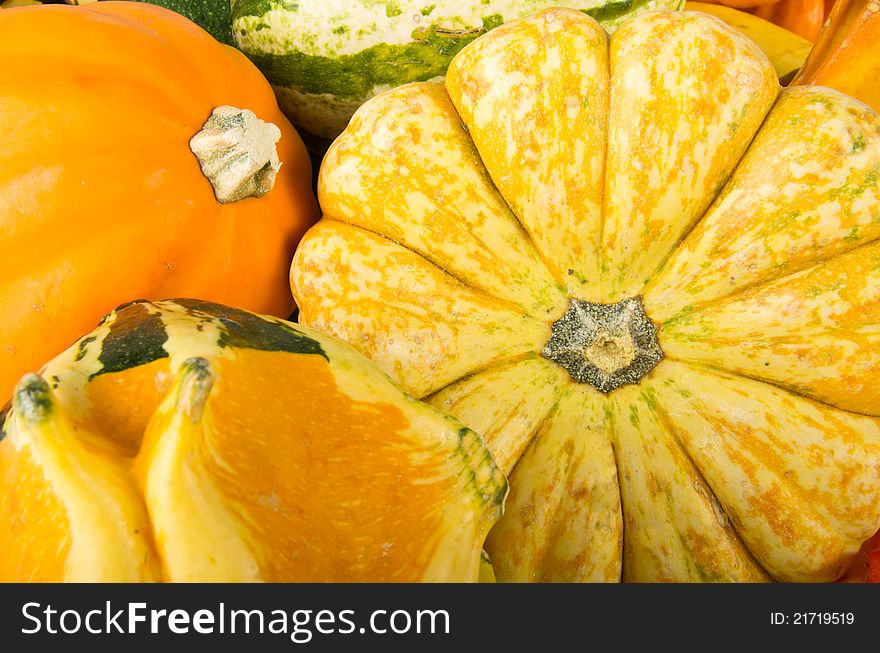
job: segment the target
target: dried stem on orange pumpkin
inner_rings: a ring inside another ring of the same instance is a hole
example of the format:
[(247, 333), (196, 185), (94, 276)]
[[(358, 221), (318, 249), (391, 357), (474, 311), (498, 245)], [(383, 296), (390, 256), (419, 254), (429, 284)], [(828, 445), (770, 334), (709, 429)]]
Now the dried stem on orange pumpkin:
[(282, 133), (276, 125), (262, 121), (251, 111), (228, 106), (221, 106), (215, 108), (201, 130), (190, 141), (190, 149), (198, 160), (203, 173), (211, 183), (219, 203), (230, 203), (249, 197), (261, 197), (273, 188), (276, 175), (281, 166), (276, 147)]

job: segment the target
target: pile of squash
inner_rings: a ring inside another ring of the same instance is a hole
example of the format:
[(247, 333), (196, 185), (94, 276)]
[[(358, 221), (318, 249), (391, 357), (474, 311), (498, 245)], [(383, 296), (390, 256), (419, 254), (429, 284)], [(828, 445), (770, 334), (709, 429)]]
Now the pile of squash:
[(456, 51), (443, 78), (406, 83), (367, 100), (316, 163), (255, 63), (178, 13), (143, 2), (90, 2), (78, 7), (34, 3), (0, 10), (0, 247), (0, 501), (0, 581), (324, 581), (755, 582), (880, 581), (880, 304), (880, 116), (877, 112), (877, 3), (838, 0), (808, 56), (754, 42), (743, 33), (779, 34), (725, 11), (652, 11), (620, 20), (611, 34), (583, 11), (555, 6), (489, 28)]

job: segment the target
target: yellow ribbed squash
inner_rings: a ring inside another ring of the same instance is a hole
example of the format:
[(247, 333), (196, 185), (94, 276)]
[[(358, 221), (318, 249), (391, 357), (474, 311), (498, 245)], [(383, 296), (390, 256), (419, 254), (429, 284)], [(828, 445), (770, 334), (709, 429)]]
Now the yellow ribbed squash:
[(780, 90), (773, 67), (756, 45), (713, 17), (696, 13), (652, 13), (624, 23), (610, 38), (596, 22), (575, 11), (554, 9), (499, 27), (466, 48), (453, 61), (444, 85), (423, 83), (393, 89), (362, 107), (325, 157), (318, 193), (324, 216), (300, 244), (290, 276), (303, 323), (341, 337), (371, 358), (409, 393), (426, 399), (482, 434), (512, 485), (505, 512), (486, 542), (498, 580), (558, 581), (825, 581), (837, 578), (880, 522), (880, 116), (840, 92), (810, 86)]

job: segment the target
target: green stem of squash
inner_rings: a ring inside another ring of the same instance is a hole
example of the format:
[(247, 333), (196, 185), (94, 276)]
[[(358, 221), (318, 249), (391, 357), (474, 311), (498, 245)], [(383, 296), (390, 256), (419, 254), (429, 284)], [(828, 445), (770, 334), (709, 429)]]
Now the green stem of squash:
[(663, 358), (655, 326), (645, 313), (640, 297), (635, 297), (613, 304), (600, 304), (572, 298), (564, 316), (552, 324), (551, 336), (541, 353), (546, 358), (563, 367), (574, 381), (591, 385), (605, 394), (623, 385), (636, 384)]

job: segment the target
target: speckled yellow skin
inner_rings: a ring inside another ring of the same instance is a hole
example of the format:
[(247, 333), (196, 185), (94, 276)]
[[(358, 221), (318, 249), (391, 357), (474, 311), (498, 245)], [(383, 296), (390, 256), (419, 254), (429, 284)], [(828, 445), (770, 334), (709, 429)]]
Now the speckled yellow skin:
[[(329, 152), (321, 170), (319, 196), (325, 217), (302, 241), (290, 274), (302, 322), (346, 339), (404, 386), (482, 433), (511, 486), (505, 513), (486, 542), (498, 580), (607, 581), (829, 581), (838, 577), (880, 522), (880, 117), (865, 106), (829, 89), (805, 87), (780, 91), (773, 68), (756, 46), (709, 15), (655, 12), (623, 24), (610, 39), (591, 18), (556, 8), (500, 27), (462, 51), (452, 63), (445, 85), (409, 84), (364, 104)], [(565, 312), (570, 296), (607, 304), (640, 295), (666, 357), (638, 383), (603, 395), (540, 355), (554, 321)]]

